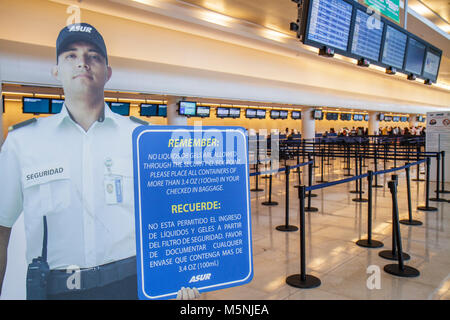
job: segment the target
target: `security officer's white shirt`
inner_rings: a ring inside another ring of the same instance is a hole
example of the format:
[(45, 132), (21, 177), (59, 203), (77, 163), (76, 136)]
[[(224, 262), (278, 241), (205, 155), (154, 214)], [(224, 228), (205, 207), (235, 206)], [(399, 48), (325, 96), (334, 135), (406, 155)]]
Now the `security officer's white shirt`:
[[(73, 265), (83, 268), (93, 267), (129, 257), (135, 255), (133, 174), (132, 161), (132, 131), (138, 124), (125, 117), (115, 114), (105, 105), (104, 119), (99, 119), (86, 132), (72, 120), (65, 106), (58, 115), (39, 119), (34, 123), (10, 132), (0, 152), (0, 225), (11, 227), (23, 210), (27, 245), (27, 260), (29, 264), (33, 258), (41, 256), (43, 237), (43, 216), (47, 215), (48, 235), (48, 262), (51, 269), (61, 269)], [(105, 177), (111, 174), (122, 177), (123, 202), (115, 204), (108, 204), (105, 195)], [(110, 164), (110, 172), (105, 164)]]

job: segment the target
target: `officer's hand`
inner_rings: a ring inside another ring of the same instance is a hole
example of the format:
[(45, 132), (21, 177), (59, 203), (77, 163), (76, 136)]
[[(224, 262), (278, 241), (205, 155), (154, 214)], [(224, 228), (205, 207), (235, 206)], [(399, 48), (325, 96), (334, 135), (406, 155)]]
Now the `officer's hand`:
[(192, 289), (188, 287), (189, 288), (182, 287), (177, 293), (177, 300), (192, 300), (200, 297), (200, 294), (197, 288), (192, 288)]

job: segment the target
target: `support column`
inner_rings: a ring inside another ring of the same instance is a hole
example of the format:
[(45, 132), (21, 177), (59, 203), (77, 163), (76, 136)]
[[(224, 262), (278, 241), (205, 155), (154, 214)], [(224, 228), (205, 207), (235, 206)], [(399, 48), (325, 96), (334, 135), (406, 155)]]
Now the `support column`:
[(409, 117), (409, 127), (415, 127), (417, 125), (416, 120), (416, 116), (415, 114), (411, 114)]
[[(4, 139), (3, 132), (3, 99), (0, 99), (0, 148), (1, 148)], [(0, 98), (2, 97), (2, 84), (0, 80)]]
[(314, 108), (303, 108), (302, 111), (302, 130), (301, 135), (302, 133), (302, 139), (311, 139), (315, 138), (315, 121), (313, 118), (312, 111), (313, 113)]
[(178, 109), (178, 102), (182, 100), (182, 98), (180, 97), (174, 97), (170, 96), (167, 100), (167, 124), (170, 125), (187, 125), (187, 117), (183, 116), (180, 116), (177, 111)]
[(370, 111), (369, 114), (369, 120), (368, 129), (369, 135), (378, 135), (379, 125), (379, 121), (377, 121), (378, 112)]

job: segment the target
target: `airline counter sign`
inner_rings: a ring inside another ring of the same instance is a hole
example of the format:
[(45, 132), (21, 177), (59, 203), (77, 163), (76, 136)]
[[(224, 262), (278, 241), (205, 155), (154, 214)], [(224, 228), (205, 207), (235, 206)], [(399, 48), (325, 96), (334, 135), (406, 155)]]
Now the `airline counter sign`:
[(250, 282), (253, 276), (249, 182), (249, 175), (247, 134), (245, 129), (238, 127), (140, 126), (133, 133), (133, 148), (138, 289), (140, 299), (163, 299), (174, 298), (181, 287), (196, 287), (201, 292), (210, 291), (244, 284)]

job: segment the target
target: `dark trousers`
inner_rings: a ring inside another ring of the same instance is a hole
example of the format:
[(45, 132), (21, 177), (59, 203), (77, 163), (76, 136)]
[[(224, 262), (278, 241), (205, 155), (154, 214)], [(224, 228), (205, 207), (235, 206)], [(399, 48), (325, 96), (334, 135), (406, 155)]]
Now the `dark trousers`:
[(138, 300), (137, 285), (137, 275), (134, 275), (119, 281), (110, 284), (102, 287), (92, 288), (93, 289), (79, 291), (75, 290), (73, 292), (69, 292), (56, 295), (48, 295), (48, 300)]

